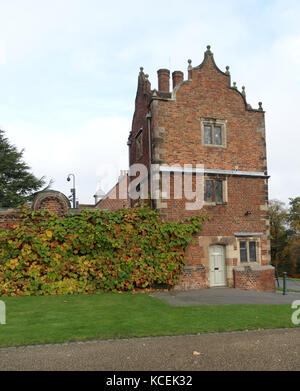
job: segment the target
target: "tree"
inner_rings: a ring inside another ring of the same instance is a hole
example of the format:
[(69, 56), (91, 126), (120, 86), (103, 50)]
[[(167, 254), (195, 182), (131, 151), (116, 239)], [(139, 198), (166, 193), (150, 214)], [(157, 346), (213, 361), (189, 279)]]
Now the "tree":
[(288, 245), (291, 261), (293, 262), (296, 275), (294, 276), (299, 278), (300, 270), (300, 197), (289, 198), (289, 204), (290, 206), (288, 214), (289, 230), (289, 241)]
[(282, 262), (283, 252), (287, 244), (287, 227), (288, 217), (286, 208), (284, 203), (278, 200), (270, 200), (269, 205), (270, 226), (271, 246), (271, 255), (272, 263), (276, 265)]
[(270, 227), (271, 241), (271, 253), (272, 263), (278, 267), (279, 272), (285, 271), (292, 277), (300, 277), (300, 197), (299, 197), (289, 199), (289, 208), (286, 208), (283, 202), (276, 200), (271, 200), (269, 204)]
[(30, 168), (22, 159), (24, 150), (18, 152), (17, 148), (9, 143), (8, 139), (4, 135), (4, 131), (0, 130), (0, 207), (17, 207), (22, 205), (30, 199), (33, 193), (40, 189), (45, 183), (44, 178), (39, 179), (29, 172)]
[(300, 235), (300, 197), (296, 197), (293, 199), (294, 198), (289, 198), (289, 204), (290, 206), (288, 216), (288, 220), (290, 225), (291, 235), (291, 236), (295, 237), (299, 237)]

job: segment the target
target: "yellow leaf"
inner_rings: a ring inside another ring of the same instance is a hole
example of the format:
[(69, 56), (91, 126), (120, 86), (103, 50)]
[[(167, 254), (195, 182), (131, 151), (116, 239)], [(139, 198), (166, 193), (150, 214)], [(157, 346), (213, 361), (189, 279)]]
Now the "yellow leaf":
[(50, 239), (52, 239), (53, 234), (52, 231), (47, 230), (46, 233), (47, 237)]

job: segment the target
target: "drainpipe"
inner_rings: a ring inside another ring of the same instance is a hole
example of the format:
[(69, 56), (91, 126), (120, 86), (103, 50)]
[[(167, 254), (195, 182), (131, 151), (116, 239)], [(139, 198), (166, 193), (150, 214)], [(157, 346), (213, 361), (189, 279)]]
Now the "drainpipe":
[[(130, 147), (132, 143), (130, 138), (129, 138), (127, 143), (128, 147), (128, 152), (129, 168), (129, 175), (130, 173), (130, 163), (131, 165), (130, 158)], [(129, 194), (129, 189), (128, 187), (127, 192), (129, 197), (130, 209), (132, 206), (132, 200)], [(129, 180), (129, 184), (130, 186), (130, 182)], [(130, 180), (130, 175), (129, 178)]]
[(153, 208), (152, 191), (152, 167), (151, 169), (152, 161), (152, 156), (151, 137), (151, 121), (152, 115), (150, 111), (149, 111), (147, 115), (146, 115), (148, 127), (148, 141), (149, 159), (149, 172), (150, 190), (150, 204), (151, 208)]

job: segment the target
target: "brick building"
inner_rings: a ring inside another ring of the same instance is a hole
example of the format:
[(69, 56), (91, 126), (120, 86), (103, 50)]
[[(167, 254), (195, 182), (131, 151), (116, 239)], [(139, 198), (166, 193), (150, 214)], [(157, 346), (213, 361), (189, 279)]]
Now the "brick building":
[[(224, 73), (216, 66), (212, 52), (208, 45), (202, 64), (193, 68), (189, 59), (188, 77), (185, 81), (183, 72), (178, 71), (172, 72), (172, 88), (170, 92), (170, 70), (160, 69), (158, 73), (158, 90), (152, 90), (148, 77), (141, 68), (139, 76), (132, 127), (128, 140), (130, 165), (140, 163), (149, 168), (152, 163), (157, 166), (161, 183), (163, 172), (169, 172), (171, 184), (168, 196), (160, 191), (158, 197), (151, 202), (163, 219), (173, 221), (180, 220), (199, 213), (210, 216), (210, 220), (205, 222), (201, 232), (187, 250), (186, 258), (187, 264), (177, 289), (189, 289), (218, 286), (232, 286), (245, 289), (274, 290), (274, 271), (270, 263), (270, 252), (268, 206), (268, 180), (266, 154), (265, 121), (261, 101), (257, 109), (253, 109), (246, 101), (245, 87), (240, 92), (231, 80), (229, 66)], [(185, 206), (187, 199), (175, 197), (174, 186), (176, 176), (185, 172), (184, 164), (192, 164), (192, 175), (195, 186), (196, 165), (202, 164), (204, 204), (201, 210), (187, 210)], [(153, 179), (149, 173), (149, 187)]]
[(107, 193), (102, 196), (98, 201), (96, 200), (95, 208), (100, 209), (113, 211), (121, 209), (130, 208), (130, 200), (128, 195), (129, 181), (128, 172), (123, 169), (120, 174), (117, 184)]

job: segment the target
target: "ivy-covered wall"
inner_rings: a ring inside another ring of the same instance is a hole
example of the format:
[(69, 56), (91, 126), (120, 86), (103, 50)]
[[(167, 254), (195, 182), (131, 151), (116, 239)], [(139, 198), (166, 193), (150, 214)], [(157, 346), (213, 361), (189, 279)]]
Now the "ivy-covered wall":
[(183, 270), (185, 249), (194, 234), (201, 231), (203, 217), (195, 216), (184, 222), (163, 222), (157, 212), (147, 207), (136, 207), (112, 212), (97, 210), (86, 210), (76, 215), (70, 214), (62, 218), (45, 210), (33, 212), (25, 209), (21, 212), (19, 221), (9, 229), (0, 230), (0, 295), (46, 295), (84, 293), (94, 293), (98, 291), (128, 291), (137, 288), (145, 288), (162, 285), (166, 287), (173, 287), (178, 281)]

